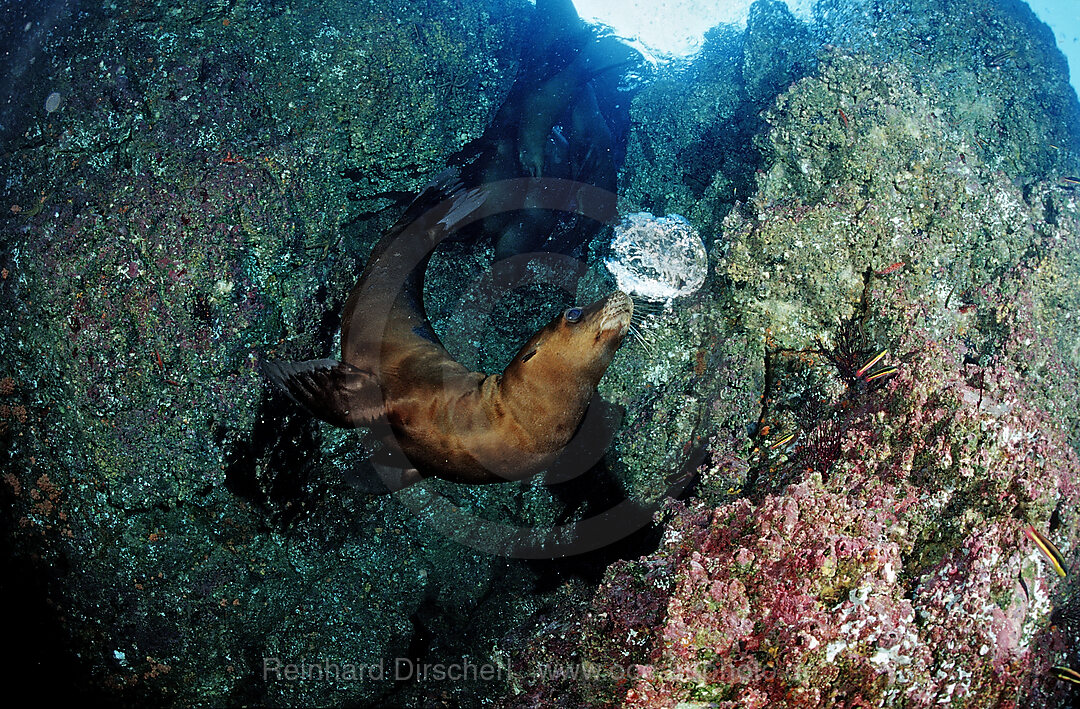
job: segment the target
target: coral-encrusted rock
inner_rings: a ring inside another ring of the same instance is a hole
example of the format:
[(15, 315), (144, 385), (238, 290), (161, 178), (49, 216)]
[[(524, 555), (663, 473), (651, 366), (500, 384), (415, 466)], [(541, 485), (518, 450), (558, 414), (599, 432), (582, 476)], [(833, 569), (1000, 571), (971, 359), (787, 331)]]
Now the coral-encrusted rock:
[[(589, 608), (550, 623), (564, 636), (557, 648), (535, 648), (536, 662), (546, 669), (556, 662), (591, 668), (591, 683), (548, 674), (548, 687), (524, 686), (534, 702), (557, 696), (564, 705), (765, 707), (878, 706), (1063, 706), (1067, 689), (1054, 683), (1049, 666), (1076, 663), (1076, 589), (1064, 586), (1023, 531), (1030, 524), (1049, 535), (1075, 567), (1080, 539), (1080, 464), (1074, 447), (1080, 418), (1076, 267), (1080, 258), (1080, 204), (1071, 189), (1049, 178), (1019, 187), (981, 156), (981, 143), (905, 66), (831, 50), (816, 75), (792, 85), (767, 116), (772, 127), (760, 140), (766, 160), (755, 197), (727, 216), (714, 288), (733, 299), (749, 338), (758, 337), (765, 355), (765, 389), (752, 451), (713, 440), (698, 489), (703, 499), (667, 509), (664, 541), (654, 554), (612, 566)], [(733, 471), (745, 471), (747, 498), (733, 500), (722, 492)], [(860, 367), (882, 348), (886, 353), (874, 369)]]
[[(959, 340), (933, 341), (913, 325), (919, 317), (909, 305), (903, 348), (904, 364), (882, 389), (849, 392), (845, 413), (823, 421), (836, 440), (827, 461), (812, 432), (787, 455), (754, 463), (784, 470), (793, 484), (757, 500), (743, 499), (720, 505), (671, 506), (662, 548), (644, 559), (613, 565), (583, 620), (571, 660), (601, 669), (595, 682), (555, 684), (554, 692), (571, 692), (583, 703), (613, 701), (630, 706), (670, 706), (680, 702), (715, 702), (719, 707), (772, 706), (934, 706), (943, 701), (962, 701), (965, 706), (1005, 706), (1025, 692), (1045, 692), (1048, 665), (1066, 663), (1062, 633), (1048, 629), (1052, 604), (1064, 602), (1056, 577), (1023, 532), (1029, 522), (1050, 532), (1070, 561), (1077, 557), (1080, 462), (1057, 423), (1028, 403), (1011, 367), (965, 368), (951, 352)], [(538, 662), (551, 662), (553, 653), (539, 652)], [(1055, 706), (1045, 695), (1036, 706)], [(1044, 356), (1032, 343), (1032, 357)]]
[[(891, 509), (825, 489), (817, 482), (806, 482), (756, 505), (744, 500), (714, 509), (676, 509), (663, 553), (680, 568), (667, 600), (665, 618), (649, 635), (652, 646), (648, 667), (625, 693), (629, 706), (652, 706), (658, 695), (674, 701), (701, 700), (762, 707), (788, 696), (799, 706), (830, 706), (859, 697), (876, 705), (893, 681), (905, 682), (927, 673), (929, 650), (918, 642), (914, 609), (898, 587), (903, 533)], [(618, 606), (609, 613), (614, 625), (622, 621), (623, 611)], [(619, 585), (613, 578), (601, 593)]]
[[(670, 706), (680, 702), (714, 702), (721, 707), (908, 706), (934, 706), (942, 701), (963, 700), (967, 707), (1006, 704), (1034, 679), (1024, 668), (1046, 664), (1033, 638), (1049, 623), (1049, 593), (1055, 578), (1023, 535), (1024, 523), (1010, 513), (1016, 507), (1042, 510), (1032, 520), (1045, 528), (1049, 505), (1062, 498), (1066, 510), (1078, 502), (1076, 455), (1056, 436), (1040, 431), (1042, 422), (1013, 412), (1004, 422), (968, 404), (935, 413), (933, 403), (927, 415), (911, 415), (889, 426), (872, 414), (845, 433), (842, 456), (825, 483), (817, 474), (757, 503), (744, 499), (717, 507), (673, 505), (662, 548), (645, 559), (613, 565), (586, 616), (573, 660), (601, 668), (602, 682), (557, 684), (553, 692), (575, 692), (581, 702), (614, 701), (627, 706)], [(957, 444), (981, 428), (992, 432), (981, 447), (993, 470), (970, 471), (972, 450), (931, 475), (911, 468), (909, 450), (924, 465), (941, 454), (941, 437)], [(906, 380), (894, 382), (886, 399), (898, 404), (923, 385)], [(1077, 542), (1075, 534), (1057, 540), (1069, 552)], [(1075, 510), (1068, 511), (1066, 528), (1075, 530)], [(630, 678), (621, 682), (615, 667), (625, 668)]]
[(947, 107), (957, 126), (970, 136), (978, 136), (969, 149), (994, 169), (1027, 180), (1072, 169), (1080, 144), (1080, 110), (1064, 56), (1057, 46), (1051, 30), (1023, 0), (876, 0), (871, 6), (863, 0), (817, 0), (814, 9), (817, 30), (827, 43), (868, 54), (876, 64), (899, 60), (911, 68), (921, 91)]
[[(407, 508), (351, 489), (335, 464), (312, 476), (319, 454), (319, 438), (308, 418), (268, 416), (268, 390), (256, 367), (260, 356), (303, 358), (329, 353), (341, 306), (373, 242), (393, 216), (376, 192), (417, 188), (444, 167), (446, 156), (481, 134), (511, 85), (528, 4), (514, 0), (464, 5), (452, 2), (230, 2), (187, 0), (163, 4), (121, 0), (76, 9), (30, 8), (11, 70), (23, 111), (4, 110), (0, 228), (0, 437), (3, 549), (16, 551), (26, 575), (0, 589), (36, 625), (56, 624), (19, 647), (48, 692), (100, 693), (105, 704), (375, 704), (402, 684), (263, 681), (261, 657), (377, 663), (408, 652), (411, 637), (439, 625), (440, 606), (461, 618), (488, 595), (492, 561), (410, 524)], [(421, 605), (435, 610), (423, 621), (412, 617)]]

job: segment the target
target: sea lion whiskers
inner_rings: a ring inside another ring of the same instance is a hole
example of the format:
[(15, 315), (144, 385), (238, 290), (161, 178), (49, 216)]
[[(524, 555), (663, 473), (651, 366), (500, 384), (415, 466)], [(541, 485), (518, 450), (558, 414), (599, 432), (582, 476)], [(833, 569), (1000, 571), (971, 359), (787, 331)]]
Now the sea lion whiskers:
[(637, 342), (645, 352), (647, 356), (651, 359), (655, 358), (655, 343), (645, 335), (640, 326), (632, 322), (630, 326), (629, 331), (635, 342)]
[(635, 315), (645, 316), (662, 312), (668, 308), (667, 303), (646, 299), (639, 296), (631, 296), (634, 305)]
[(636, 326), (643, 331), (648, 329), (647, 325), (665, 312), (666, 308), (665, 304), (647, 300), (639, 297), (632, 297), (634, 308), (632, 320), (632, 324)]
[(640, 328), (644, 326), (652, 314), (641, 312), (636, 309), (631, 321), (632, 325), (636, 326)]
[(654, 358), (656, 347), (649, 327), (657, 316), (667, 308), (665, 304), (637, 297), (631, 296), (633, 307), (629, 332), (632, 337), (642, 348), (649, 358)]

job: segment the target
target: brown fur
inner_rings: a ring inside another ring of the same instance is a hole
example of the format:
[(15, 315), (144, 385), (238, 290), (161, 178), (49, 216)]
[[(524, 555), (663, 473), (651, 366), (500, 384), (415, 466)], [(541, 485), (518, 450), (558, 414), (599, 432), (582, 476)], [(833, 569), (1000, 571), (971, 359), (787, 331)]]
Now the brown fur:
[(618, 291), (587, 307), (574, 323), (563, 312), (530, 338), (501, 375), (470, 372), (450, 356), (431, 331), (418, 294), (428, 252), (472, 209), (468, 201), (476, 197), (456, 184), (437, 188), (452, 193), (451, 198), (396, 227), (381, 239), (343, 310), (342, 361), (322, 360), (300, 363), (269, 362), (264, 366), (269, 377), (316, 416), (341, 427), (369, 426), (390, 454), (390, 465), (401, 473), (398, 488), (431, 476), (463, 483), (477, 484), (523, 479), (546, 468), (570, 442), (599, 383), (629, 327), (633, 304), (627, 295)]
[[(632, 308), (630, 299), (619, 291), (584, 309), (579, 321), (571, 324), (562, 313), (531, 337), (500, 376), (471, 372), (451, 358), (442, 346), (418, 336), (407, 326), (409, 314), (391, 312), (391, 323), (382, 342), (380, 361), (373, 363), (370, 350), (352, 352), (343, 361), (360, 369), (379, 370), (385, 414), (394, 438), (383, 443), (396, 445), (422, 477), (432, 476), (472, 484), (522, 479), (546, 468), (569, 443), (600, 380), (627, 331)], [(344, 314), (350, 324), (362, 308)]]

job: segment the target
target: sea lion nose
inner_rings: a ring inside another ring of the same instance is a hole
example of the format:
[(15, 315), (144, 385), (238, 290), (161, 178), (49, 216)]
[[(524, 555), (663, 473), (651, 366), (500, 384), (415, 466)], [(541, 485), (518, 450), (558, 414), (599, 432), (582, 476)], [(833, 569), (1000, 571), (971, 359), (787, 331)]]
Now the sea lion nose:
[(621, 291), (616, 291), (607, 297), (607, 301), (604, 307), (601, 325), (601, 330), (620, 330), (623, 335), (628, 328), (633, 310), (633, 301), (627, 294)]
[(629, 295), (622, 291), (616, 291), (609, 296), (605, 309), (613, 318), (625, 314), (629, 317), (633, 312), (634, 307), (633, 302)]

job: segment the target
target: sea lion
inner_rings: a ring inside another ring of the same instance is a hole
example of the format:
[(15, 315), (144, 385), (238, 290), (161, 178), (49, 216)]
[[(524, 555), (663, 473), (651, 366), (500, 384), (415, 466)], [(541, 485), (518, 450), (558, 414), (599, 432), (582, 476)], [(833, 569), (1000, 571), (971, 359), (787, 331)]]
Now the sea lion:
[[(612, 36), (603, 36), (580, 18), (571, 0), (537, 0), (528, 36), (531, 40), (523, 47), (517, 77), (495, 116), (483, 134), (450, 157), (450, 163), (462, 167), (465, 184), (488, 185), (500, 182), (522, 192), (492, 198), (521, 203), (520, 210), (495, 210), (491, 216), (469, 227), (474, 236), (494, 243), (496, 261), (539, 251), (580, 256), (589, 240), (615, 215), (614, 196), (617, 186), (616, 156), (624, 152), (625, 134), (613, 135), (606, 113), (614, 113), (614, 123), (629, 121), (624, 115), (631, 96), (619, 87), (627, 69), (642, 62), (642, 54)], [(536, 205), (547, 201), (545, 178), (572, 180), (613, 193), (610, 209), (586, 207), (574, 213), (555, 213)], [(586, 211), (599, 217), (585, 218), (581, 213)]]
[[(521, 168), (532, 177), (541, 177), (545, 175), (544, 148), (551, 130), (571, 107), (582, 90), (599, 75), (616, 69), (630, 67), (641, 59), (640, 54), (613, 36), (604, 36), (584, 46), (570, 63), (522, 97), (517, 117), (517, 132), (516, 141)], [(597, 114), (601, 113), (590, 88), (591, 105)]]
[(529, 338), (501, 375), (471, 372), (448, 354), (431, 328), (422, 303), (422, 280), (428, 257), (437, 244), (467, 222), (483, 217), (484, 189), (466, 189), (454, 171), (434, 181), (378, 243), (343, 309), (340, 361), (328, 359), (296, 363), (266, 362), (263, 370), (274, 383), (315, 416), (339, 427), (370, 427), (385, 448), (377, 468), (381, 473), (393, 472), (393, 483), (382, 476), (391, 488), (404, 487), (430, 476), (473, 485), (524, 479), (548, 467), (573, 438), (600, 381), (629, 328), (633, 305), (628, 295), (618, 291), (586, 307), (570, 307)]

